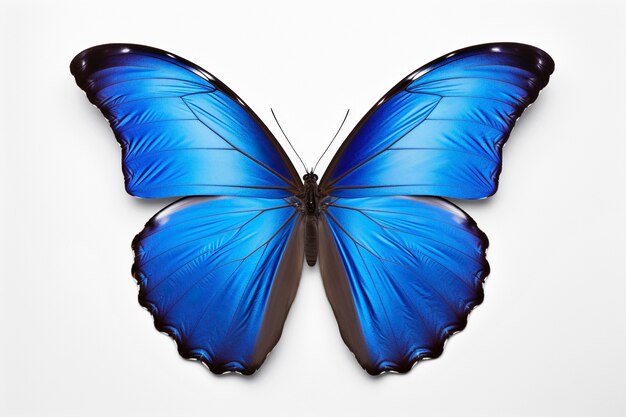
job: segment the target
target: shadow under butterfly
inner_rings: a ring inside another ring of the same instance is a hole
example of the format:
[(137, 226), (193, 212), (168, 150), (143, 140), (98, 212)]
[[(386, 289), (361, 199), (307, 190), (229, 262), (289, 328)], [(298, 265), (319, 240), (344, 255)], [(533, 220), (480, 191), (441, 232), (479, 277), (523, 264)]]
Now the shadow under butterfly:
[(519, 116), (536, 98), (554, 70), (554, 62), (544, 51), (521, 43), (492, 43), (465, 48), (436, 59), (399, 82), (367, 113), (342, 144), (318, 184), (316, 174), (308, 171), (302, 180), (277, 140), (253, 111), (234, 92), (205, 70), (170, 53), (143, 45), (109, 44), (86, 49), (75, 57), (70, 67), (77, 83), (108, 120), (122, 149), (126, 191), (131, 195), (144, 198), (183, 197), (154, 216), (133, 241), (135, 260), (132, 271), (139, 284), (139, 302), (153, 314), (156, 328), (172, 336), (182, 357), (200, 360), (214, 373), (237, 372), (250, 375), (258, 369), (279, 339), (298, 286), (304, 259), (312, 266), (319, 259), (323, 283), (344, 341), (370, 375), (387, 371), (406, 372), (421, 359), (439, 357), (448, 336), (465, 328), (468, 313), (483, 300), (483, 281), (490, 271), (485, 254), (488, 244), (486, 236), (466, 213), (442, 197), (477, 200), (495, 194), (502, 161), (502, 148)]

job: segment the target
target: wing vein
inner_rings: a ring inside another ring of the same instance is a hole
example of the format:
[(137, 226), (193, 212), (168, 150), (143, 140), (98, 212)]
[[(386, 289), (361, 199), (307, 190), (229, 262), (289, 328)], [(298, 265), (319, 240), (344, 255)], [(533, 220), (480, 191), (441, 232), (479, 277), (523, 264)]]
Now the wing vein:
[[(369, 252), (373, 256), (381, 261), (381, 265), (385, 268), (388, 274), (391, 275), (385, 266), (385, 262), (395, 265), (414, 273), (412, 270), (405, 265), (378, 255), (372, 250), (368, 248), (363, 244), (359, 242), (353, 237), (335, 220), (335, 222), (354, 243)], [(440, 266), (454, 276), (467, 287), (470, 291), (474, 291), (467, 284), (458, 274), (436, 260), (422, 251), (417, 249), (416, 252)], [(420, 282), (426, 285), (453, 311), (457, 312), (447, 299), (437, 290), (425, 280), (420, 280)], [(414, 253), (407, 248), (402, 246), (395, 240), (391, 238), (387, 232), (386, 234), (390, 241), (394, 242), (395, 245), (402, 248), (415, 259), (418, 260)], [(366, 264), (364, 260), (362, 261)]]
[[(432, 238), (427, 237), (423, 235), (399, 229), (395, 227), (385, 226), (380, 223), (375, 219), (367, 214), (362, 209), (350, 208), (358, 212), (382, 229), (388, 230), (392, 230), (396, 231), (400, 233), (407, 234), (438, 243), (449, 248), (454, 251), (459, 253), (467, 257), (473, 262), (479, 266), (481, 264), (475, 260), (473, 256), (439, 240)], [(460, 231), (465, 229), (459, 227)]]
[(328, 183), (329, 184), (324, 184), (324, 187), (328, 187), (328, 190), (332, 190), (334, 184), (350, 173), (356, 170), (366, 163), (379, 156), (411, 132), (428, 118), (441, 102), (443, 98), (439, 98), (423, 119), (410, 129), (390, 144), (380, 151), (369, 157), (347, 170), (336, 178)]
[[(293, 219), (298, 213), (294, 211), (289, 217), (270, 238), (266, 241), (260, 246), (245, 257), (242, 261), (246, 259), (259, 249), (264, 246), (263, 253), (259, 258), (255, 267), (247, 281), (245, 288), (243, 292), (247, 293), (249, 287), (252, 279), (258, 267), (269, 244)], [(230, 319), (228, 328), (225, 334), (225, 338), (228, 338), (231, 332), (234, 323), (234, 319), (237, 315), (240, 309), (243, 302), (243, 296), (239, 301), (237, 306)], [(275, 269), (273, 276), (274, 277), (277, 271)]]
[(187, 102), (184, 97), (180, 98), (189, 110), (196, 118), (201, 123), (208, 129), (212, 131), (216, 135), (229, 145), (246, 157), (266, 170), (287, 184), (291, 186), (295, 186), (292, 181), (290, 181), (269, 167), (231, 143), (225, 138), (214, 130), (198, 117), (198, 116)]

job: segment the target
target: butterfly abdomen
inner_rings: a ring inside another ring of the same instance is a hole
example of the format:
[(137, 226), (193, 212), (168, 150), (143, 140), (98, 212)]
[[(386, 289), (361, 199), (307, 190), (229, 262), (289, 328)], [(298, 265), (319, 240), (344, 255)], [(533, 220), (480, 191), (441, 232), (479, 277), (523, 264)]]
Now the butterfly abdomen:
[(311, 214), (306, 214), (305, 235), (305, 257), (308, 265), (313, 267), (316, 263), (318, 255), (318, 216)]

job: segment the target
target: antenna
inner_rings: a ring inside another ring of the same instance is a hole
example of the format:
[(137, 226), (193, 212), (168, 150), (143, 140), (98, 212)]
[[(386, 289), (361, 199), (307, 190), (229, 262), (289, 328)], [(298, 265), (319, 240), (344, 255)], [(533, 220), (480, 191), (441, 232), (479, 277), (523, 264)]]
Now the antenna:
[(314, 172), (317, 167), (317, 166), (332, 144), (336, 138), (344, 124), (347, 119), (350, 110), (348, 109), (341, 124), (339, 128), (326, 148), (318, 160), (311, 172)]
[(304, 168), (307, 173), (309, 172), (306, 167), (306, 166), (301, 158), (288, 138), (280, 124), (272, 108), (271, 107), (271, 112), (280, 130), (292, 149), (302, 164)]

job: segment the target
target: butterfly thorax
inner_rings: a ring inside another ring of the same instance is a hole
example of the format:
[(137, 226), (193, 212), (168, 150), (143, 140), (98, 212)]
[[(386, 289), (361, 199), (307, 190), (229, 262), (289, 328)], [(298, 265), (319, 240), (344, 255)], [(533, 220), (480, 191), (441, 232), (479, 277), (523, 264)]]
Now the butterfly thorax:
[(303, 190), (300, 196), (302, 203), (303, 210), (302, 211), (305, 217), (305, 231), (304, 235), (305, 243), (305, 257), (308, 265), (313, 267), (316, 263), (318, 254), (318, 221), (320, 210), (319, 203), (321, 195), (320, 195), (317, 182), (318, 176), (312, 173), (308, 173), (303, 176), (304, 184)]
[(318, 178), (316, 174), (310, 173), (306, 173), (303, 178), (304, 182), (304, 189), (302, 195), (302, 202), (304, 206), (304, 210), (307, 215), (319, 215), (319, 210), (318, 203), (320, 195), (319, 194), (317, 180)]

